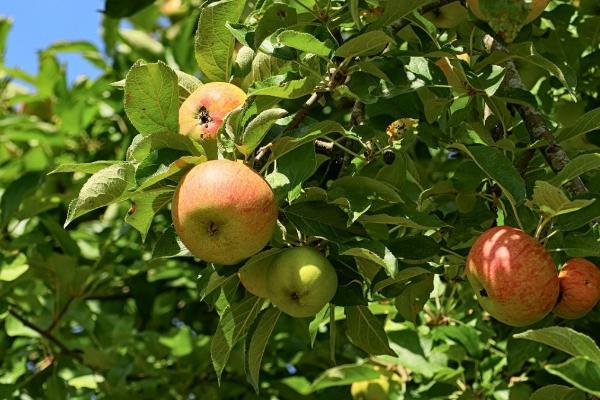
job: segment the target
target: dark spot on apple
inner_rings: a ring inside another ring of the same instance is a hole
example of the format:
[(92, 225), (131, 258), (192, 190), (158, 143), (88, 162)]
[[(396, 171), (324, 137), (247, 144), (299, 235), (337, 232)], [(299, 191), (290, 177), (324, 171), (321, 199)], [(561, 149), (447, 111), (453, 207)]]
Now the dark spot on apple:
[(287, 17), (287, 13), (285, 11), (281, 10), (280, 11), (279, 10), (277, 14), (280, 18), (284, 18)]
[(135, 213), (136, 209), (136, 203), (132, 201), (131, 204), (130, 208), (127, 213), (129, 214), (127, 215), (131, 215)]
[(393, 150), (389, 149), (386, 149), (383, 153), (383, 159), (385, 164), (389, 165), (394, 163), (396, 156)]
[(485, 289), (481, 289), (479, 292), (480, 296), (483, 297), (488, 297), (488, 294), (486, 290)]
[(213, 121), (207, 108), (203, 106), (201, 106), (198, 112), (197, 118), (198, 120), (201, 124), (205, 124), (205, 127), (207, 127), (209, 123)]
[(588, 280), (584, 280), (584, 285), (586, 286), (590, 286), (590, 281)]
[(297, 292), (293, 292), (290, 294), (290, 298), (294, 301), (298, 301), (299, 299), (300, 298), (298, 293)]
[(218, 226), (214, 221), (210, 221), (208, 225), (208, 226), (207, 230), (210, 236), (213, 236), (217, 234), (219, 229), (218, 230)]

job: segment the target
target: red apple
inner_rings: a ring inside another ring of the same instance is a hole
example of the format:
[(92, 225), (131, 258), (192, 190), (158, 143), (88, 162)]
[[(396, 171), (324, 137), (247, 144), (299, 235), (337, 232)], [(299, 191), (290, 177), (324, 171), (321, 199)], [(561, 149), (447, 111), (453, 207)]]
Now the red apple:
[(482, 307), (496, 319), (511, 326), (524, 326), (532, 324), (544, 318), (554, 308), (559, 292), (559, 284), (556, 266), (549, 254), (539, 242), (521, 230), (507, 226), (491, 228), (479, 236), (468, 254), (466, 266), (467, 277)]
[(586, 259), (578, 258), (574, 258), (567, 261), (559, 272), (560, 294), (558, 302), (553, 311), (557, 316), (567, 319), (575, 319), (580, 318), (592, 310), (600, 299), (600, 270), (592, 263)]
[(175, 228), (184, 245), (189, 249), (191, 253), (200, 259), (218, 264), (231, 265), (251, 256), (261, 250), (272, 237), (277, 221), (278, 209), (272, 189), (262, 177), (243, 163), (226, 160), (211, 160), (195, 166), (181, 179), (174, 195), (172, 210), (172, 215)]
[(213, 82), (202, 85), (189, 95), (179, 108), (179, 130), (181, 134), (187, 135), (196, 140), (214, 140), (226, 116), (234, 109), (243, 104), (247, 97), (244, 91), (232, 84), (224, 82)]

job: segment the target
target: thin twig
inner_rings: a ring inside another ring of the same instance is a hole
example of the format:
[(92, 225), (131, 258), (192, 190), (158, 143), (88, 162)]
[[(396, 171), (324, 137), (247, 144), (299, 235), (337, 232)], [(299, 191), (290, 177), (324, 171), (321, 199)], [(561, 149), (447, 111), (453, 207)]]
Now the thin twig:
[[(543, 140), (548, 144), (539, 148), (548, 164), (555, 173), (561, 170), (569, 163), (569, 158), (552, 133), (548, 125), (539, 111), (532, 106), (527, 104), (514, 104), (524, 122), (532, 142)], [(503, 84), (509, 88), (526, 90), (515, 63), (510, 59), (504, 63), (506, 74)], [(580, 178), (577, 177), (564, 185), (567, 190), (573, 195), (578, 195), (586, 193), (587, 189)], [(488, 51), (507, 51), (506, 47), (496, 39), (489, 35), (484, 36), (484, 42)]]
[(82, 355), (77, 352), (70, 349), (61, 341), (52, 334), (36, 325), (25, 318), (13, 309), (11, 307), (8, 312), (12, 315), (24, 325), (29, 328), (35, 331), (48, 340), (54, 344), (60, 349), (62, 353), (71, 357), (75, 359), (81, 363), (85, 365)]

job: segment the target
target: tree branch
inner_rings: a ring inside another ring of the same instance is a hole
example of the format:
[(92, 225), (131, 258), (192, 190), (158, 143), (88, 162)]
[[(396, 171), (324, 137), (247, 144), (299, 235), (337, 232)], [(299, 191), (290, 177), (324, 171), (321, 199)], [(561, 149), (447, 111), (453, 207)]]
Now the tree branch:
[[(554, 172), (558, 172), (564, 168), (569, 162), (569, 158), (552, 133), (542, 114), (531, 105), (513, 104), (523, 120), (528, 131), (532, 142), (543, 140), (548, 144), (539, 148), (547, 163)], [(522, 81), (514, 61), (510, 59), (504, 63), (506, 75), (502, 84), (511, 89), (517, 89), (526, 90)], [(587, 189), (580, 178), (578, 177), (568, 182), (563, 186), (573, 195), (579, 195), (587, 192)], [(491, 36), (487, 34), (484, 38), (484, 43), (488, 51), (498, 51), (507, 52), (506, 47), (500, 42)], [(525, 168), (527, 165), (520, 164), (519, 168)]]
[(71, 357), (75, 359), (82, 364), (85, 365), (82, 355), (77, 352), (70, 349), (61, 341), (52, 334), (29, 321), (13, 309), (11, 307), (8, 312), (12, 315), (24, 325), (29, 328), (35, 331), (58, 347), (62, 353)]

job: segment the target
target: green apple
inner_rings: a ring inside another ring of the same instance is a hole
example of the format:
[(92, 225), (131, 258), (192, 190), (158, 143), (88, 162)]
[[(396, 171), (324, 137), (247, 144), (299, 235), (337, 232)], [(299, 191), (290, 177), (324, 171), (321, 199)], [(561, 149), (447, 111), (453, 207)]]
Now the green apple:
[(229, 265), (235, 264), (255, 254), (263, 248), (271, 238), (275, 230), (278, 213), (278, 209), (273, 191), (267, 182), (255, 171), (242, 163), (228, 160), (211, 160), (195, 166), (180, 180), (173, 199), (172, 214), (175, 229), (181, 240), (191, 253), (202, 260), (218, 264)]
[(550, 255), (542, 245), (522, 230), (506, 226), (490, 228), (479, 236), (473, 245), (467, 257), (466, 268), (467, 277), (482, 307), (497, 320), (512, 326), (524, 326), (532, 324), (542, 319), (552, 311), (557, 300), (559, 292), (559, 283), (557, 269)]
[(453, 2), (438, 8), (434, 11), (424, 14), (425, 18), (431, 21), (437, 28), (453, 28), (468, 20), (468, 10), (458, 2)]
[(299, 318), (314, 316), (332, 299), (337, 289), (337, 276), (334, 268), (327, 258), (314, 249), (307, 247), (296, 247), (282, 252), (272, 263), (268, 273), (267, 286), (268, 297), (275, 306), (289, 315)]
[(239, 279), (246, 290), (256, 296), (264, 298), (268, 298), (267, 283), (268, 272), (270, 266), (277, 256), (281, 253), (281, 249), (271, 249), (260, 253), (250, 258), (242, 267), (238, 272)]

